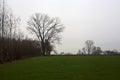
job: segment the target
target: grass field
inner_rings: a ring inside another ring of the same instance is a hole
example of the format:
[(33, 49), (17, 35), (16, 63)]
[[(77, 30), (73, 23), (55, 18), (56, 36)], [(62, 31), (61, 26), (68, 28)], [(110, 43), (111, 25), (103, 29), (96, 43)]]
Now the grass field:
[(14, 61), (14, 62), (1, 65), (0, 66), (0, 80), (120, 80), (120, 57), (118, 56), (52, 56), (50, 57), (36, 57), (22, 60)]

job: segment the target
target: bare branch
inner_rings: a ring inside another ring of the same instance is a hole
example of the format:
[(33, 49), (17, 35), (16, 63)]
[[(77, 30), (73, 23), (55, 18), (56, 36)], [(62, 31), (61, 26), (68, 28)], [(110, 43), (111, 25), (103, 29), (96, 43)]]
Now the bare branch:
[(59, 39), (59, 35), (58, 34), (63, 31), (64, 27), (63, 28), (63, 24), (61, 24), (58, 18), (50, 18), (48, 15), (44, 14), (40, 14), (38, 13), (33, 16), (31, 18), (28, 22), (29, 28), (29, 29), (34, 32), (40, 41), (42, 45), (43, 52), (45, 55), (45, 45), (43, 45), (47, 42), (45, 41), (50, 41), (47, 43), (53, 42)]

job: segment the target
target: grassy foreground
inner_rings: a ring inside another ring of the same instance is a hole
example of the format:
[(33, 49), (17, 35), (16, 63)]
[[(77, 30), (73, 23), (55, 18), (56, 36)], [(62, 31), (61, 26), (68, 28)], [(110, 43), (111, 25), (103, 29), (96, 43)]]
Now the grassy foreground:
[(1, 65), (0, 66), (0, 80), (120, 80), (120, 56), (52, 56), (48, 57), (36, 57), (23, 60), (15, 61), (14, 62)]

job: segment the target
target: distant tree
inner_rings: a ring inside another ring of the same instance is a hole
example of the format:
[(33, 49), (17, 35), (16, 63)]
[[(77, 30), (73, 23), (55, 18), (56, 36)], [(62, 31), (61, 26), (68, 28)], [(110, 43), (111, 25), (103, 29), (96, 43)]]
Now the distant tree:
[(102, 49), (99, 47), (97, 47), (97, 54), (98, 54), (102, 53)]
[(71, 55), (75, 55), (73, 53), (69, 52), (65, 53), (63, 54), (65, 55), (69, 55), (67, 56)]
[(60, 55), (65, 55), (65, 53), (63, 52), (61, 52)]
[(94, 45), (92, 52), (92, 54), (97, 54), (97, 49)]
[(84, 54), (86, 54), (86, 52), (85, 48), (82, 48), (83, 55)]
[(50, 45), (56, 41), (59, 41), (60, 39), (59, 33), (63, 31), (64, 27), (63, 28), (63, 24), (61, 24), (59, 19), (57, 18), (50, 18), (48, 15), (44, 14), (36, 13), (36, 14), (32, 16), (28, 22), (28, 29), (37, 36), (38, 39), (41, 45), (39, 46), (41, 46), (42, 54), (43, 55), (47, 55), (46, 50), (46, 48), (45, 44), (47, 40), (47, 44), (48, 42), (49, 44)]
[(116, 49), (114, 49), (113, 52), (117, 54), (118, 54), (118, 50)]
[(88, 55), (89, 54), (93, 52), (94, 45), (94, 42), (91, 40), (87, 40), (85, 43), (85, 49)]
[(57, 51), (58, 50), (53, 50), (54, 54), (55, 55), (59, 55)]
[(77, 53), (77, 55), (82, 55), (83, 54), (81, 50), (79, 49)]
[(115, 49), (113, 50), (108, 50), (104, 51), (104, 54), (107, 55), (118, 55), (119, 54), (117, 50)]
[(99, 55), (101, 52), (102, 54), (102, 49), (100, 47), (96, 47), (94, 46), (92, 54)]

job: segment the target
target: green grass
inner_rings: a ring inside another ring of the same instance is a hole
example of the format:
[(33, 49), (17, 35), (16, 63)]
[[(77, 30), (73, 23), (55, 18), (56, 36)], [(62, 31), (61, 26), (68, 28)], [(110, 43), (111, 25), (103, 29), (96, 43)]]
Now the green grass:
[(120, 56), (53, 56), (49, 57), (36, 57), (23, 60), (14, 61), (14, 62), (1, 65), (0, 66), (0, 80), (120, 80)]

